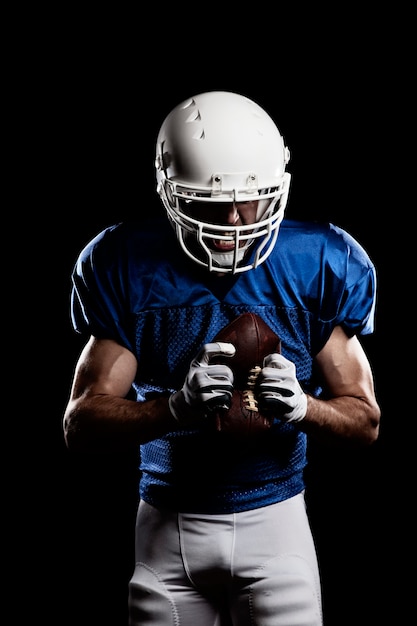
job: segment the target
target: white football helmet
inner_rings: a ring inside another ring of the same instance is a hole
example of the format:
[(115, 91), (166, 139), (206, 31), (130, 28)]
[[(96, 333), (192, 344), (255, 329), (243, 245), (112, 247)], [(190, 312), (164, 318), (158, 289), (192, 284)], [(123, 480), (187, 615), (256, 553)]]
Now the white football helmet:
[[(212, 271), (239, 273), (256, 267), (269, 256), (275, 244), (287, 201), (291, 175), (285, 169), (289, 159), (289, 152), (277, 127), (269, 115), (257, 104), (244, 96), (229, 92), (213, 91), (194, 96), (175, 107), (163, 122), (157, 138), (155, 167), (158, 191), (183, 250), (196, 262)], [(199, 203), (213, 203), (240, 203), (258, 200), (256, 223), (232, 226), (201, 221), (187, 208)], [(219, 252), (210, 248), (210, 242), (214, 239), (235, 243), (224, 247), (233, 249)]]

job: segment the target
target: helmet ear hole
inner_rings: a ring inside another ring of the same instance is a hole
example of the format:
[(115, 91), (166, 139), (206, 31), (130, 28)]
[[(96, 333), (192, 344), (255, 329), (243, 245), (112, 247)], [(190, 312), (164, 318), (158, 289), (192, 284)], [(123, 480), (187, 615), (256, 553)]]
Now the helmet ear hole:
[(165, 180), (164, 183), (164, 188), (166, 200), (171, 208), (174, 209), (176, 208), (176, 204), (177, 202), (175, 197), (174, 197), (171, 185), (170, 186), (169, 181)]

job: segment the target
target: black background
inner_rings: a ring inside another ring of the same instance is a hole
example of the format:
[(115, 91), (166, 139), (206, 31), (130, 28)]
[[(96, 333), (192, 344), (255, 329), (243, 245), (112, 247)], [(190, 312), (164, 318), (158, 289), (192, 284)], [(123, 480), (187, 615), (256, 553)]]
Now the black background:
[(133, 538), (138, 476), (135, 457), (127, 455), (81, 458), (66, 451), (62, 435), (62, 419), (74, 366), (83, 344), (71, 329), (69, 313), (70, 273), (80, 249), (103, 227), (133, 215), (144, 217), (161, 210), (155, 192), (153, 163), (155, 138), (165, 116), (180, 100), (209, 89), (237, 91), (257, 101), (274, 117), (291, 151), (292, 186), (286, 215), (296, 218), (327, 219), (351, 232), (364, 246), (377, 266), (379, 289), (375, 334), (363, 340), (375, 374), (377, 394), (383, 411), (380, 440), (368, 451), (342, 452), (313, 445), (307, 478), (310, 513), (322, 569), (326, 626), (369, 625), (407, 609), (407, 600), (399, 592), (404, 583), (400, 563), (408, 552), (410, 515), (403, 491), (406, 456), (401, 455), (403, 433), (398, 427), (398, 367), (386, 358), (391, 347), (402, 285), (392, 277), (394, 255), (398, 257), (400, 228), (391, 215), (398, 203), (398, 147), (404, 139), (403, 105), (407, 99), (404, 70), (406, 59), (393, 59), (383, 35), (389, 32), (387, 19), (379, 39), (371, 23), (332, 21), (332, 30), (322, 25), (318, 16), (308, 38), (304, 29), (292, 22), (265, 25), (265, 17), (244, 29), (214, 20), (202, 36), (197, 26), (201, 18), (191, 17), (192, 29), (172, 10), (170, 15), (162, 14), (131, 22), (128, 16), (58, 16), (53, 33), (44, 28), (22, 60), (17, 108), (21, 111), (18, 149), (26, 170), (23, 184), (31, 206), (21, 253), (27, 256), (27, 305), (36, 338), (24, 341), (27, 365), (36, 388), (30, 391), (31, 414), (25, 437), (31, 452), (22, 491), (29, 496), (29, 509), (24, 512), (20, 543), (25, 556), (17, 567), (31, 601), (15, 609), (26, 616), (18, 624), (40, 619), (43, 624), (82, 626), (126, 626), (127, 583), (133, 568)]

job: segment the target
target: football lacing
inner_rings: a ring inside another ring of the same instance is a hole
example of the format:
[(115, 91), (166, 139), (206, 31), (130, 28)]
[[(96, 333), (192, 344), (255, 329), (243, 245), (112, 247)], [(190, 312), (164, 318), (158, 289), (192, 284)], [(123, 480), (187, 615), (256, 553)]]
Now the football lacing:
[(247, 381), (247, 388), (243, 392), (243, 407), (249, 411), (259, 412), (257, 399), (255, 398), (254, 391), (257, 379), (261, 370), (261, 366), (256, 366), (250, 370)]

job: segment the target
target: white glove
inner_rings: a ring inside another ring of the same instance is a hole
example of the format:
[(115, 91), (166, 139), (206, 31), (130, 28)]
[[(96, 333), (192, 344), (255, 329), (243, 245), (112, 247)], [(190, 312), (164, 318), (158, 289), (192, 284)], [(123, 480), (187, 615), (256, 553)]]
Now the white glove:
[(231, 343), (218, 342), (205, 344), (201, 350), (191, 363), (183, 388), (172, 394), (169, 399), (169, 407), (173, 415), (179, 422), (188, 421), (192, 419), (206, 417), (211, 411), (230, 408), (233, 390), (234, 375), (231, 369), (226, 365), (217, 363), (211, 363), (212, 359), (219, 356), (232, 357), (235, 353), (235, 348)]
[(294, 363), (288, 360), (282, 355), (278, 353), (274, 353), (265, 357), (262, 369), (258, 377), (257, 396), (258, 403), (260, 410), (273, 415), (287, 422), (299, 422), (305, 417), (307, 409), (307, 398), (296, 377), (296, 369)]

